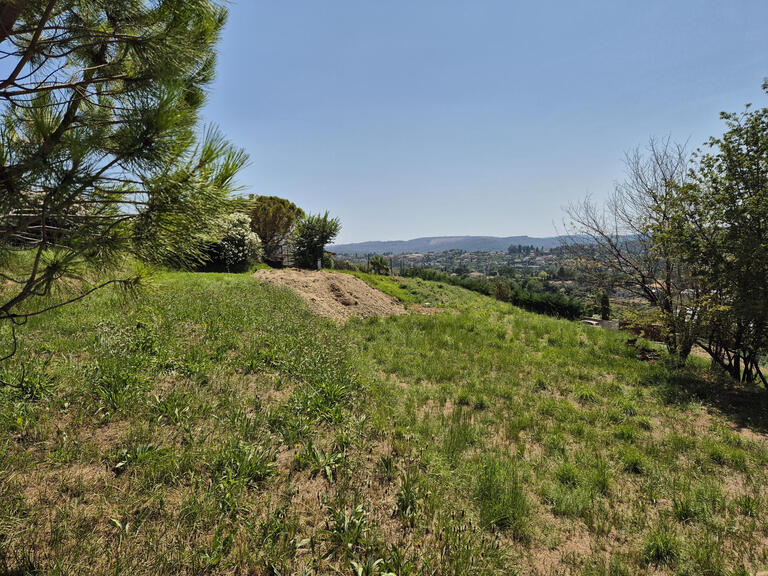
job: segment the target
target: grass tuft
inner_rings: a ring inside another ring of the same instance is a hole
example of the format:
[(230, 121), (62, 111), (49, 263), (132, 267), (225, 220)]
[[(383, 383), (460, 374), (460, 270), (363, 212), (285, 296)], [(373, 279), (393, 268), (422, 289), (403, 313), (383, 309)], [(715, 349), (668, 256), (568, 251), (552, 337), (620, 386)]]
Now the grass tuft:
[(507, 531), (516, 539), (520, 541), (526, 541), (529, 537), (528, 527), (530, 507), (521, 483), (516, 465), (512, 462), (495, 457), (489, 456), (484, 461), (480, 469), (475, 491), (475, 495), (479, 505), (480, 520), (483, 526), (494, 526)]

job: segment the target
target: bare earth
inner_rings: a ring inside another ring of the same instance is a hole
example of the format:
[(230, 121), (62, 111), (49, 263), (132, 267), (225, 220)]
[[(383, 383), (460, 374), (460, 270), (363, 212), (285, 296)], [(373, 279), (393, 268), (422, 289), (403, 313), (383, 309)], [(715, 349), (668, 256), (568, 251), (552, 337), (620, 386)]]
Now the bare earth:
[(287, 287), (295, 291), (309, 306), (311, 310), (317, 314), (342, 322), (353, 316), (364, 317), (396, 315), (402, 315), (407, 313), (404, 305), (392, 297), (370, 286), (358, 278), (348, 274), (292, 269), (258, 270), (253, 276), (259, 280)]

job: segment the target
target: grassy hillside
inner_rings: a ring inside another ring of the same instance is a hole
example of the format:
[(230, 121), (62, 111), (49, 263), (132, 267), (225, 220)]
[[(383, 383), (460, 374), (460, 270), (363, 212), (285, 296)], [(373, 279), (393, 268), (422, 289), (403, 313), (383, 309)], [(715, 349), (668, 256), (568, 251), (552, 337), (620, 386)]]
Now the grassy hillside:
[(237, 275), (163, 274), (140, 304), (126, 304), (108, 292), (29, 323), (23, 330), (23, 347), (4, 375), (19, 387), (0, 392), (0, 573), (267, 574), (751, 574), (766, 566), (768, 538), (764, 401), (757, 391), (726, 397), (702, 368), (671, 374), (654, 354), (626, 344), (626, 336), (530, 314), (462, 289), (418, 280), (376, 280), (380, 288), (413, 304), (445, 307), (442, 313), (353, 321), (342, 327), (314, 317), (293, 294)]

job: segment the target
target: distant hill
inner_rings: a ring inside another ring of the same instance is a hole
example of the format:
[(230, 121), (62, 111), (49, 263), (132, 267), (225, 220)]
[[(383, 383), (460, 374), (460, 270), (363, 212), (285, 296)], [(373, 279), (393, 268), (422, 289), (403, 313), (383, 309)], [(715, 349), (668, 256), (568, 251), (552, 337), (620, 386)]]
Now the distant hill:
[(529, 245), (539, 248), (554, 248), (561, 244), (560, 237), (550, 237), (540, 238), (525, 236), (497, 237), (489, 236), (451, 236), (449, 237), (425, 237), (402, 241), (373, 241), (345, 244), (329, 245), (328, 250), (341, 254), (387, 254), (420, 253), (439, 252), (456, 249), (472, 252), (489, 252), (506, 250), (511, 244), (522, 245)]

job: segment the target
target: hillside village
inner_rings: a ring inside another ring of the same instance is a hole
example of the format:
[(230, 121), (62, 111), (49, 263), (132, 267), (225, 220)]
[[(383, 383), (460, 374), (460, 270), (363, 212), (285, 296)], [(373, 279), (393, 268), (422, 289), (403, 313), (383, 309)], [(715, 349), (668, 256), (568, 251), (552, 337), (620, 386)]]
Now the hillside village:
[[(500, 269), (509, 268), (532, 271), (558, 270), (567, 260), (559, 249), (538, 249), (514, 245), (503, 251), (477, 252), (470, 252), (458, 249), (439, 252), (400, 254), (381, 254), (389, 262), (392, 269), (398, 271), (421, 267), (435, 268), (450, 272), (467, 270), (469, 274), (490, 276), (497, 275)], [(339, 260), (345, 260), (359, 266), (367, 264), (371, 254), (358, 254), (336, 253)]]

